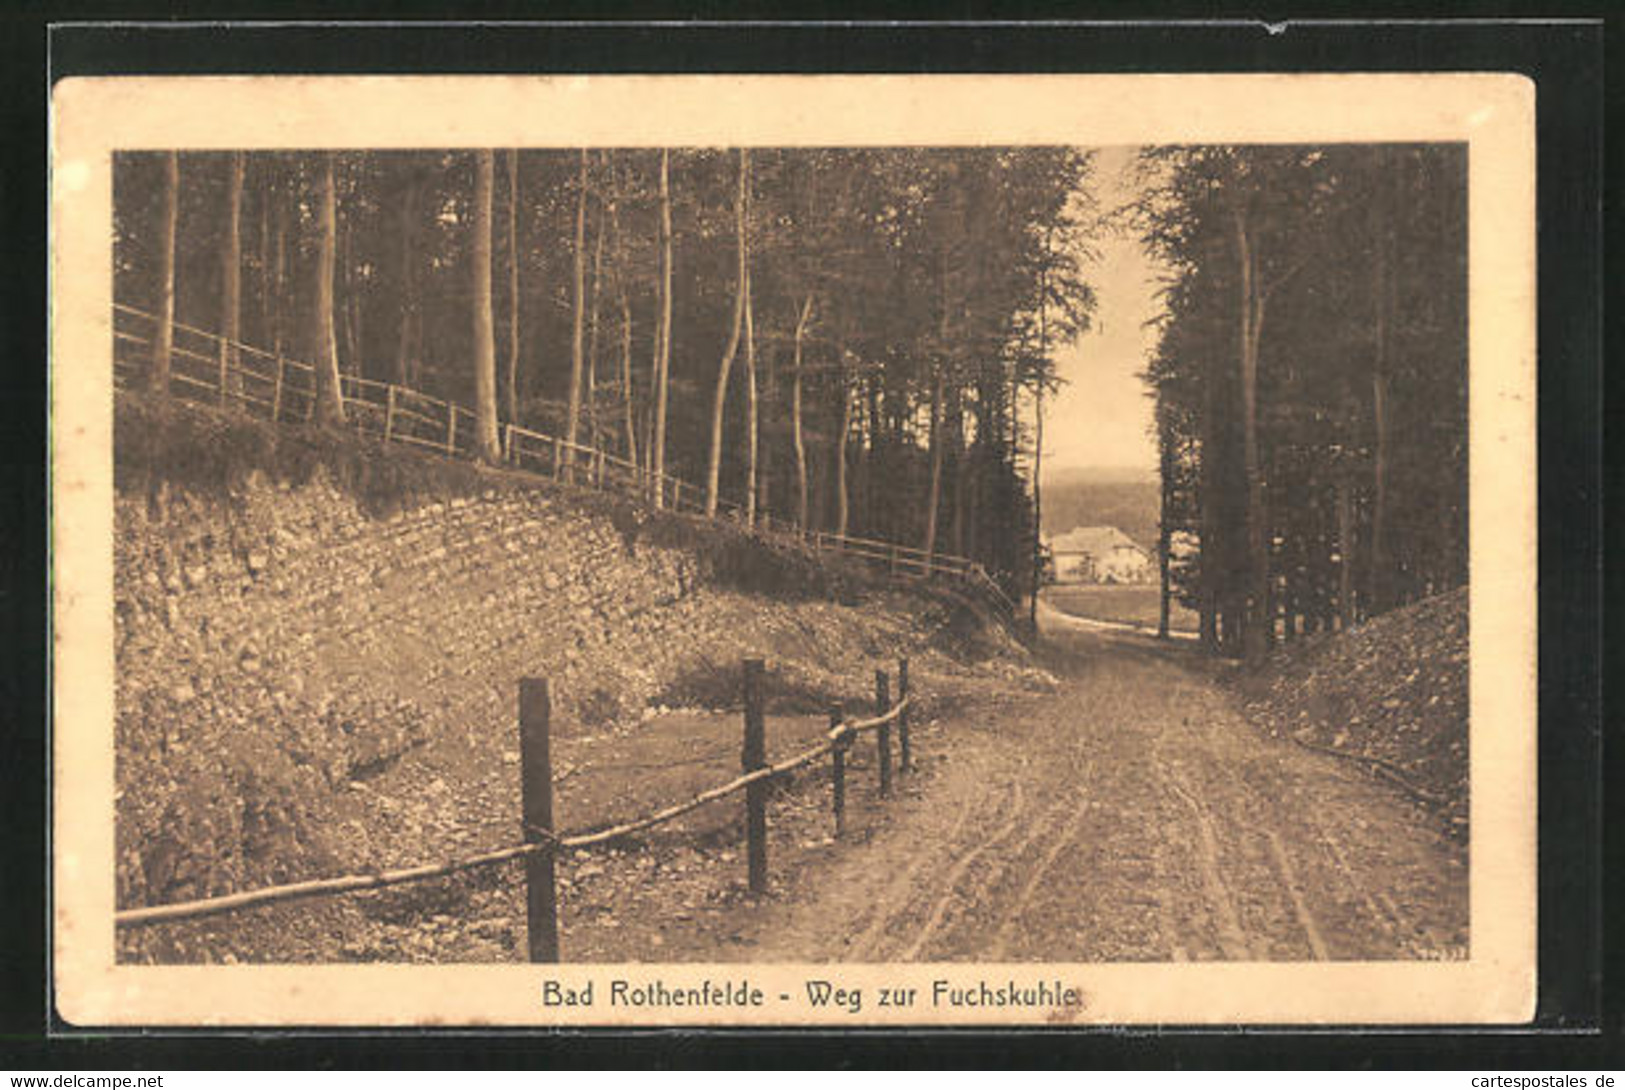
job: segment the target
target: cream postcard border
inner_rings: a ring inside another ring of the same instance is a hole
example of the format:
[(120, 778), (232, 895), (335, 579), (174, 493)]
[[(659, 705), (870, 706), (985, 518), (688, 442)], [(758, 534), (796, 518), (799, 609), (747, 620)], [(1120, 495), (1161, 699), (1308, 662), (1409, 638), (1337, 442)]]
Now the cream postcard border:
[[(51, 122), (51, 427), (54, 678), (53, 769), (53, 946), (56, 1010), (71, 1024), (227, 1025), (880, 1024), (1181, 1023), (1522, 1022), (1532, 1017), (1535, 998), (1536, 812), (1536, 565), (1534, 85), (1520, 76), (1488, 73), (1420, 75), (289, 77), (79, 77), (55, 86)], [(111, 281), (111, 152), (121, 149), (664, 146), (1264, 143), (1443, 140), (1469, 143), (1470, 439), (1471, 959), (1458, 963), (623, 966), (121, 966), (114, 963)], [(669, 985), (746, 977), (776, 995), (817, 977), (865, 987), (1061, 979), (1083, 993), (1082, 1008), (1049, 1015), (1010, 1009), (815, 1011), (798, 1002), (761, 1008), (553, 1011), (540, 1005), (541, 981), (661, 980)]]

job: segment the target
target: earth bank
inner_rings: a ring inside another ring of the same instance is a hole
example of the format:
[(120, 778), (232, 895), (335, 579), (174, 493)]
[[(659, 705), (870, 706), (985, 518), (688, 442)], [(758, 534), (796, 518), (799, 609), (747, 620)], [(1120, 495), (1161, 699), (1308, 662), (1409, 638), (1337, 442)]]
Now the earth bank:
[[(309, 878), (460, 856), (517, 840), (516, 684), (523, 675), (552, 680), (562, 827), (629, 817), (726, 778), (738, 769), (738, 717), (715, 712), (737, 704), (739, 659), (756, 654), (769, 660), (770, 714), (807, 718), (834, 700), (871, 701), (874, 671), (909, 655), (921, 691), (1049, 682), (1014, 641), (968, 616), (969, 605), (949, 594), (892, 589), (725, 527), (647, 513), (625, 501), (373, 447), (354, 438), (279, 429), (180, 407), (161, 410), (120, 395), (116, 503), (117, 867), (119, 907), (163, 903)], [(446, 916), (427, 901), (454, 903), (501, 888), (513, 876), (493, 872), (339, 904), (314, 902), (121, 935), (121, 956), (137, 960), (303, 960), (372, 955), (356, 920)], [(630, 738), (668, 738), (689, 771), (649, 783), (604, 774)], [(486, 956), (511, 955), (511, 937), (497, 927)]]

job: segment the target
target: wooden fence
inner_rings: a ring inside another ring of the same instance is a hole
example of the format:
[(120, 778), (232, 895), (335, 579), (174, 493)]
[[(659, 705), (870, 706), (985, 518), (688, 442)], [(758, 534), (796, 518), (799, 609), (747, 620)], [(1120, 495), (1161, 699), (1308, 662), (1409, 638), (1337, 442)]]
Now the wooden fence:
[(671, 821), (706, 804), (744, 791), (748, 884), (751, 892), (764, 892), (768, 883), (767, 784), (828, 756), (831, 760), (831, 807), (836, 837), (846, 834), (847, 755), (859, 736), (873, 733), (876, 739), (879, 796), (893, 794), (892, 729), (897, 728), (901, 772), (913, 771), (913, 753), (910, 730), (909, 660), (899, 659), (897, 701), (891, 702), (889, 675), (880, 669), (875, 674), (875, 716), (850, 720), (842, 702), (831, 704), (828, 729), (820, 743), (776, 763), (767, 762), (765, 701), (763, 691), (764, 659), (748, 658), (743, 661), (743, 738), (741, 775), (681, 802), (624, 822), (570, 834), (554, 832), (550, 689), (547, 679), (527, 678), (520, 681), (519, 702), (523, 841), (466, 858), (385, 871), (298, 882), (202, 899), (116, 911), (114, 925), (126, 929), (222, 914), (258, 906), (318, 896), (333, 896), (426, 880), (525, 858), (528, 956), (533, 963), (559, 961), (557, 886), (554, 873), (555, 857), (560, 851), (596, 848)]
[[(175, 321), (169, 393), (193, 402), (233, 407), (277, 423), (313, 420), (318, 400), (316, 369), (308, 363)], [(698, 487), (590, 445), (575, 443), (509, 422), (499, 424), (500, 457), (505, 464), (522, 472), (595, 488), (616, 490), (639, 496), (666, 510), (693, 515), (705, 515), (705, 492)], [(384, 444), (399, 443), (448, 456), (477, 457), (475, 413), (463, 406), (398, 385), (352, 375), (341, 375), (340, 392), (346, 419), (357, 431), (378, 437)], [(759, 536), (853, 558), (897, 578), (946, 578), (959, 583), (987, 603), (1007, 624), (1014, 621), (1018, 609), (996, 580), (975, 560), (882, 541), (809, 530), (761, 511), (747, 528)], [(113, 305), (114, 386), (127, 389), (139, 385), (148, 371), (157, 316), (117, 302)], [(719, 497), (718, 513), (737, 522), (747, 522), (744, 505)]]

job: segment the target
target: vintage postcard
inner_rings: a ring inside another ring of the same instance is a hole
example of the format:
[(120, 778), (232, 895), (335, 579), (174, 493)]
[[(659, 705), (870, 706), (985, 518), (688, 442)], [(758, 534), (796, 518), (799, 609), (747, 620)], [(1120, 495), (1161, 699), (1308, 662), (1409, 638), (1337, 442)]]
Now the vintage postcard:
[(1016, 1025), (1526, 1022), (1535, 999), (1536, 644), (1534, 99), (1526, 79), (1483, 75), (346, 78), (95, 78), (59, 82), (52, 110), (53, 979), (57, 1011), (71, 1025)]

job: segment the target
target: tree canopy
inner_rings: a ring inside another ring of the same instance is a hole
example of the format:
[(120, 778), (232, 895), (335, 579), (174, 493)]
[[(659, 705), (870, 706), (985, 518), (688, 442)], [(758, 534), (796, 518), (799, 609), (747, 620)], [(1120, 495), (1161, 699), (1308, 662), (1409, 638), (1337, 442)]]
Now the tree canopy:
[[(1055, 384), (1055, 352), (1088, 326), (1095, 299), (1083, 273), (1090, 245), (1090, 154), (1074, 148), (765, 148), (755, 149), (515, 149), (497, 161), (491, 151), (179, 152), (176, 184), (165, 182), (171, 152), (124, 152), (115, 157), (115, 299), (157, 313), (170, 290), (175, 320), (214, 330), (240, 312), (240, 337), (340, 370), (475, 405), (488, 446), (491, 419), (546, 429), (696, 483), (707, 479), (715, 431), (718, 493), (743, 510), (971, 557), (1022, 589), (1032, 573), (1034, 443), (1023, 407)], [(743, 365), (718, 367), (741, 326)], [(172, 242), (166, 231), (165, 192), (178, 201)], [(241, 285), (222, 274), (222, 252)]]
[(1165, 536), (1197, 543), (1170, 563), (1174, 591), (1202, 613), (1204, 638), (1213, 646), (1254, 654), (1270, 641), (1358, 620), (1465, 582), (1467, 575), (1466, 153), (1461, 145), (1153, 147), (1139, 157), (1143, 194), (1132, 211), (1145, 244), (1169, 270), (1161, 290), (1160, 341), (1145, 375), (1157, 398), (1157, 428), (1163, 463)]

